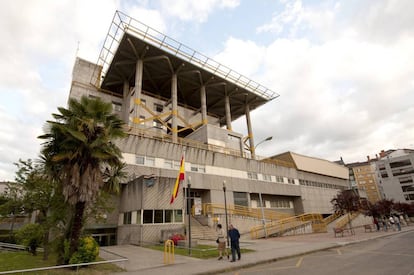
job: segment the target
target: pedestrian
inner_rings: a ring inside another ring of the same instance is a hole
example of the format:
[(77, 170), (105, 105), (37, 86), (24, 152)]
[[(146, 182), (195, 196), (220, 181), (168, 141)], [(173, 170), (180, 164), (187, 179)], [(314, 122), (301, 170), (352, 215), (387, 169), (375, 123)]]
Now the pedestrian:
[(229, 227), (230, 228), (228, 233), (230, 238), (231, 246), (232, 259), (231, 262), (235, 262), (236, 258), (236, 254), (237, 252), (238, 260), (241, 258), (240, 247), (239, 243), (240, 235), (239, 231), (231, 224)]
[(226, 249), (226, 241), (224, 233), (224, 231), (221, 224), (217, 224), (217, 238), (216, 243), (217, 241), (218, 247), (219, 256), (218, 260), (222, 260), (223, 259), (223, 255), (227, 255), (227, 258), (229, 258), (229, 256)]
[(394, 222), (395, 224), (394, 218), (391, 216), (389, 218), (390, 226), (395, 232)]
[(384, 230), (385, 231), (387, 231), (388, 230), (387, 221), (386, 217), (383, 217), (381, 218)]
[(375, 216), (373, 219), (373, 222), (375, 225), (378, 232), (380, 230), (380, 226), (377, 218)]
[(397, 227), (398, 231), (401, 231), (401, 225), (400, 220), (398, 216), (399, 215), (394, 215), (394, 221)]

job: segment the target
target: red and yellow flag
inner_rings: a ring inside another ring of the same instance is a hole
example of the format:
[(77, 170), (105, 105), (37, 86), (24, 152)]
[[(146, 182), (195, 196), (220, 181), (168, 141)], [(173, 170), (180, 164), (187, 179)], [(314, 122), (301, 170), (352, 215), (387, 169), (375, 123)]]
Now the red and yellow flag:
[(171, 198), (170, 203), (171, 204), (173, 203), (178, 194), (180, 184), (185, 178), (185, 173), (184, 160), (184, 156), (182, 156), (180, 164), (179, 174), (178, 174), (174, 187)]

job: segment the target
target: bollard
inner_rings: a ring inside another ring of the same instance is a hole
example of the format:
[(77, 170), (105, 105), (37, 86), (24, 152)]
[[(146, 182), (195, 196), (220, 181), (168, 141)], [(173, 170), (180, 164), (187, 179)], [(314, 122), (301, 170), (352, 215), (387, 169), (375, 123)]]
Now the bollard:
[(174, 262), (174, 242), (171, 240), (166, 240), (164, 246), (164, 264), (173, 264)]

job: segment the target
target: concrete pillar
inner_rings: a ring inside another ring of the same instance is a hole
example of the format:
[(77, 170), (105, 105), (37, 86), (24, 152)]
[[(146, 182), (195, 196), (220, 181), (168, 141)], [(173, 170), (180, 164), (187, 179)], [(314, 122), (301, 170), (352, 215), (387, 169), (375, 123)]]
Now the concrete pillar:
[(250, 104), (246, 103), (245, 108), (245, 114), (246, 118), (247, 126), (249, 141), (250, 150), (251, 154), (251, 156), (254, 160), (256, 158), (255, 151), (254, 140), (252, 128), (251, 123), (250, 114), (250, 110), (249, 105)]
[(130, 125), (129, 120), (129, 116), (131, 100), (131, 96), (129, 92), (129, 82), (126, 80), (124, 80), (123, 87), (123, 105), (122, 120), (128, 125)]
[(208, 123), (207, 114), (206, 95), (206, 89), (205, 85), (203, 85), (200, 90), (201, 108), (202, 121), (203, 125), (204, 125)]
[(134, 105), (134, 112), (135, 118), (139, 120), (140, 114), (140, 109), (141, 97), (142, 89), (143, 69), (143, 61), (142, 59), (138, 59), (136, 63), (135, 83), (135, 87), (134, 100), (135, 104)]
[(226, 92), (225, 99), (225, 107), (226, 123), (227, 130), (228, 130), (232, 131), (231, 116), (230, 99)]
[(172, 111), (172, 141), (175, 143), (179, 142), (178, 141), (177, 118), (178, 112), (177, 85), (177, 75), (175, 72), (172, 76), (171, 85), (171, 91)]

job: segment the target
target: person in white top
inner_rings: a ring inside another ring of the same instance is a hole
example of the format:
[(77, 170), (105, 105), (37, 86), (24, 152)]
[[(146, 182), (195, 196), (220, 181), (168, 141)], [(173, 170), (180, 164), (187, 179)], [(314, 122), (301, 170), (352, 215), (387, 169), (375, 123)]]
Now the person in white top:
[(227, 258), (229, 258), (229, 256), (226, 249), (226, 240), (225, 236), (224, 231), (221, 224), (217, 224), (217, 230), (216, 228), (217, 234), (217, 238), (216, 242), (218, 243), (218, 248), (219, 256), (218, 260), (222, 260), (224, 255), (227, 255)]

